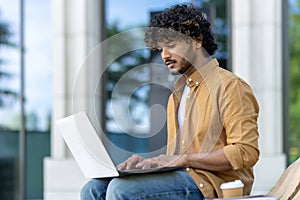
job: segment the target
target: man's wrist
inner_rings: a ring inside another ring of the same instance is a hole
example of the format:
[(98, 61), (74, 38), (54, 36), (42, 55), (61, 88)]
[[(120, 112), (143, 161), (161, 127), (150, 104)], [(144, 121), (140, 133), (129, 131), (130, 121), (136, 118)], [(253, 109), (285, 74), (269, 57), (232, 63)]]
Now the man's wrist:
[(191, 163), (191, 161), (190, 154), (184, 154), (183, 153), (182, 158), (183, 167), (189, 167)]

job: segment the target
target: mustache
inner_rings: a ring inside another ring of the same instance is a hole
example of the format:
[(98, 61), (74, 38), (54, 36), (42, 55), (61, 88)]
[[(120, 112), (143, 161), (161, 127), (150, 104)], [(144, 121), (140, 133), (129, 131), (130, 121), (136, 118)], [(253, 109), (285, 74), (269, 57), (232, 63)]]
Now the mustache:
[(176, 60), (168, 59), (163, 62), (167, 65), (172, 63), (176, 63)]

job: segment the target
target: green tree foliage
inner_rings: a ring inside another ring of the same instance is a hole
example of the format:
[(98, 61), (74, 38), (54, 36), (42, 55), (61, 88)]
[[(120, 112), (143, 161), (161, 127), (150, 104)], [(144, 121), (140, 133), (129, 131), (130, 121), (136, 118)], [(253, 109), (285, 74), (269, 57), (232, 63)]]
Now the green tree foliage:
[[(0, 20), (0, 52), (2, 51), (4, 47), (10, 46), (14, 46), (12, 42), (11, 41), (12, 33), (9, 28), (9, 24), (8, 24), (5, 22), (1, 21), (1, 17)], [(7, 101), (17, 96), (16, 92), (10, 90), (6, 88), (4, 88), (0, 83), (0, 107), (4, 106)], [(0, 80), (6, 79), (7, 78), (11, 78), (11, 74), (8, 73), (3, 69), (2, 68), (4, 65), (6, 61), (1, 55), (0, 57)]]
[(300, 55), (300, 0), (297, 0), (290, 4), (290, 45), (289, 43), (290, 49), (290, 152), (291, 158), (290, 156), (291, 162), (300, 155), (300, 123), (299, 125), (300, 119)]

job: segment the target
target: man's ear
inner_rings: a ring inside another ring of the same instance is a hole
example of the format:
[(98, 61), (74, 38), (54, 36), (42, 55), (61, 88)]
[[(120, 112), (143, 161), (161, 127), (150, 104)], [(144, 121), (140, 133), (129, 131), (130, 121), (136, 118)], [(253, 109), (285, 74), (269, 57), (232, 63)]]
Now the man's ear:
[(196, 41), (195, 47), (197, 48), (201, 48), (202, 46), (202, 41), (200, 40), (198, 41)]

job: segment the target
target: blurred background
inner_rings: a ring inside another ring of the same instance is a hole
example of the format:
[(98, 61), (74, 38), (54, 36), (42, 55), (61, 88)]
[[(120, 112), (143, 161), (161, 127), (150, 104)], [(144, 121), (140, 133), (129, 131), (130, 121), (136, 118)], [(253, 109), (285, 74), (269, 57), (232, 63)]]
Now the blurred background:
[[(203, 10), (212, 22), (219, 48), (216, 54), (221, 66), (238, 74), (252, 85), (260, 103), (262, 114), (260, 118), (262, 146), (262, 165), (267, 162), (273, 164), (280, 161), (272, 167), (278, 166), (276, 178), (264, 177), (256, 183), (254, 193), (263, 193), (269, 189), (287, 165), (297, 159), (300, 153), (300, 59), (299, 55), (300, 47), (300, 0), (267, 0), (263, 2), (257, 0), (240, 2), (236, 0), (172, 0), (155, 0), (151, 1), (143, 0), (78, 0), (74, 1), (64, 0), (0, 0), (0, 200), (29, 199), (78, 199), (79, 190), (87, 180), (83, 177), (66, 146), (53, 127), (54, 121), (83, 108), (91, 114), (95, 112), (96, 121), (111, 143), (107, 146), (115, 163), (121, 162), (126, 157), (117, 150), (149, 156), (161, 153), (165, 151), (166, 129), (165, 123), (154, 116), (165, 116), (163, 110), (152, 105), (165, 106), (175, 78), (159, 67), (161, 62), (157, 54), (136, 45), (136, 41), (143, 41), (142, 31), (136, 30), (131, 34), (126, 34), (116, 40), (109, 40), (105, 46), (105, 56), (98, 54), (99, 71), (87, 68), (85, 72), (79, 71), (87, 65), (86, 58), (90, 58), (94, 48), (103, 41), (126, 31), (147, 26), (150, 16), (174, 4), (188, 2)], [(92, 78), (94, 86), (89, 89), (76, 85), (80, 83), (90, 83)], [(117, 52), (118, 48), (126, 46), (128, 50), (124, 53)], [(80, 76), (76, 76), (78, 72), (84, 74), (81, 81)], [(264, 171), (258, 168), (257, 173), (262, 175)], [(125, 84), (118, 84), (122, 78)], [(97, 93), (90, 93), (96, 89)]]

